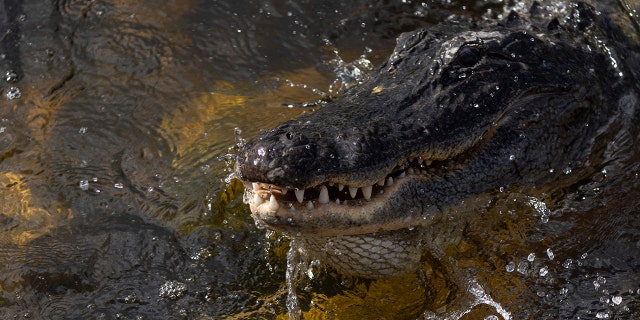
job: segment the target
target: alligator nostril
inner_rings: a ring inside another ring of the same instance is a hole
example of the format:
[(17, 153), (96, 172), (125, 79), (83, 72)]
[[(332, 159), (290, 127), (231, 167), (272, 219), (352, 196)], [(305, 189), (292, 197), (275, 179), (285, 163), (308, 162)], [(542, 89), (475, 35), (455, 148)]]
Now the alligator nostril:
[(288, 140), (292, 140), (294, 135), (293, 133), (289, 131), (290, 132), (286, 132), (285, 135), (285, 136)]

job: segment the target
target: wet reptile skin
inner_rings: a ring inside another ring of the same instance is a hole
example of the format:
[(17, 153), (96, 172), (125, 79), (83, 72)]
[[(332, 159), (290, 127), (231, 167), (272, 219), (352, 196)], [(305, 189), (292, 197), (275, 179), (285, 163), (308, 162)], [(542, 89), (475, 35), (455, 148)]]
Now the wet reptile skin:
[(509, 185), (525, 191), (547, 185), (560, 187), (566, 184), (563, 176), (550, 172), (549, 168), (562, 168), (603, 156), (607, 151), (597, 147), (599, 139), (633, 127), (638, 118), (637, 81), (630, 70), (638, 67), (638, 45), (620, 35), (625, 33), (611, 19), (613, 13), (595, 11), (590, 5), (579, 3), (571, 6), (569, 17), (549, 17), (534, 6), (526, 17), (513, 13), (500, 22), (448, 23), (403, 34), (390, 58), (366, 81), (315, 112), (287, 122), (248, 141), (237, 155), (236, 174), (246, 185), (245, 198), (258, 224), (300, 238), (303, 248), (344, 273), (373, 278), (397, 275), (415, 269), (419, 263), (421, 230), (434, 230), (439, 220), (458, 212), (459, 204)]

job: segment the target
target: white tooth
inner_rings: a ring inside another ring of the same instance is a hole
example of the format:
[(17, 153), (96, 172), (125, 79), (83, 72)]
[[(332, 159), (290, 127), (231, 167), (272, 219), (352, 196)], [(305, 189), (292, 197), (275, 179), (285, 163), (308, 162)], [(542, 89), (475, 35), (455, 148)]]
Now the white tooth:
[(265, 200), (256, 193), (255, 192), (253, 198), (252, 203), (255, 205), (259, 205), (263, 203), (264, 201)]
[(307, 205), (307, 209), (310, 210), (314, 209), (314, 205), (313, 205), (312, 201), (308, 201)]
[(340, 199), (338, 198), (337, 197), (335, 203), (338, 205), (340, 205)]
[(425, 165), (428, 166), (432, 164), (432, 160), (425, 160)]
[(326, 204), (329, 203), (329, 197), (327, 187), (323, 185), (321, 188), (320, 194), (318, 200), (318, 202), (322, 204)]
[(334, 186), (334, 182), (328, 182), (329, 187), (330, 186)]
[(406, 174), (404, 170), (400, 175), (397, 176), (397, 178), (403, 178), (407, 175)]
[(388, 177), (386, 181), (386, 186), (390, 186), (393, 185), (393, 181), (394, 182), (392, 177)]
[(349, 188), (349, 193), (351, 197), (351, 198), (355, 198), (356, 194), (357, 194), (358, 188), (356, 187), (349, 187), (348, 190)]
[(338, 184), (338, 190), (341, 191), (343, 190), (344, 186), (343, 184)]
[(362, 190), (363, 195), (366, 200), (370, 200), (371, 198), (372, 190), (372, 186), (366, 186), (368, 187), (363, 187)]
[(409, 168), (408, 170), (407, 168), (407, 174), (412, 175), (414, 174), (414, 172), (413, 168)]
[(259, 184), (255, 182), (253, 182), (252, 185), (253, 190), (257, 190), (259, 188)]
[(296, 198), (299, 203), (302, 203), (304, 198), (304, 189), (302, 190), (296, 189), (294, 190)]
[(276, 196), (272, 194), (269, 201), (269, 207), (270, 211), (277, 211), (279, 207), (279, 205), (275, 197)]
[(281, 191), (282, 195), (286, 195), (288, 191), (288, 188), (284, 187), (281, 189)]
[(384, 186), (385, 181), (384, 178), (382, 179), (376, 183), (378, 184), (376, 185), (383, 186)]

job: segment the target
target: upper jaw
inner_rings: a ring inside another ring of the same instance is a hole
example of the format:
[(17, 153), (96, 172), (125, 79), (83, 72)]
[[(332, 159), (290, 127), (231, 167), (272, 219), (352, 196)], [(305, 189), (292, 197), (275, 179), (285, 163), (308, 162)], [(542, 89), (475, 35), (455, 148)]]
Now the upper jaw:
[[(321, 184), (317, 187), (304, 190), (284, 190), (280, 187), (264, 183), (245, 182), (245, 200), (250, 206), (252, 214), (258, 225), (274, 230), (296, 234), (303, 234), (307, 236), (332, 236), (361, 234), (388, 231), (408, 227), (405, 216), (398, 220), (388, 213), (393, 210), (394, 205), (410, 180), (416, 178), (416, 173), (409, 174), (405, 172), (394, 177), (389, 177), (383, 185), (376, 185), (363, 188), (358, 188), (343, 186), (341, 191), (338, 185)], [(299, 197), (305, 200), (299, 202)]]
[(429, 180), (440, 171), (450, 165), (450, 162), (434, 162), (416, 157), (396, 167), (387, 174), (380, 177), (377, 182), (363, 187), (331, 181), (325, 181), (307, 188), (289, 188), (266, 182), (244, 180), (245, 190), (244, 201), (250, 205), (252, 215), (258, 225), (274, 230), (296, 234), (300, 233), (312, 236), (325, 236), (369, 233), (394, 230), (416, 225), (416, 216), (421, 214), (421, 210), (415, 210), (414, 215), (406, 212), (411, 208), (421, 207), (409, 194), (419, 181)]

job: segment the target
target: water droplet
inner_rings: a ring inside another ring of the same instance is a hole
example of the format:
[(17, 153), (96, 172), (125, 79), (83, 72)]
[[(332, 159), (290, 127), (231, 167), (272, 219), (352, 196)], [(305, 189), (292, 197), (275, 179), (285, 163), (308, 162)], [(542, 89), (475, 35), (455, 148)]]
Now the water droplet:
[(117, 183), (115, 183), (114, 186), (115, 188), (120, 189), (124, 188), (124, 187), (123, 183), (119, 182)]
[(8, 100), (12, 100), (17, 99), (21, 97), (21, 92), (19, 88), (15, 87), (10, 87), (7, 91), (5, 95)]
[(81, 134), (85, 134), (87, 132), (88, 128), (89, 127), (81, 127), (78, 132)]
[(89, 181), (85, 180), (81, 180), (79, 184), (80, 189), (84, 191), (88, 190), (89, 186)]
[(6, 72), (5, 77), (5, 81), (8, 83), (14, 83), (18, 81), (18, 77), (17, 73), (11, 70), (10, 70)]
[(547, 275), (548, 273), (548, 268), (546, 267), (542, 267), (539, 272), (540, 276), (544, 276), (543, 277)]
[(535, 253), (530, 253), (527, 258), (528, 261), (530, 262), (534, 262), (535, 258)]
[(509, 159), (510, 161), (514, 161), (516, 159), (515, 155), (511, 154), (510, 156), (509, 154)]
[(517, 271), (523, 275), (527, 273), (529, 269), (529, 265), (528, 262), (524, 261), (522, 261), (518, 264), (517, 269)]
[(509, 262), (505, 267), (506, 271), (509, 272), (509, 273), (514, 271), (515, 269), (515, 263), (513, 262)]
[(572, 171), (573, 170), (569, 167), (568, 167), (564, 169), (563, 172), (565, 174), (570, 174)]
[(186, 284), (176, 281), (168, 281), (161, 285), (159, 292), (159, 298), (168, 298), (173, 300), (177, 299), (181, 297), (186, 293), (187, 289)]
[(615, 296), (611, 298), (611, 300), (615, 305), (619, 305), (622, 301), (622, 297), (620, 296)]
[(552, 250), (550, 249), (552, 248), (549, 248), (545, 251), (547, 252), (547, 256), (548, 256), (550, 260), (553, 260), (555, 256)]

